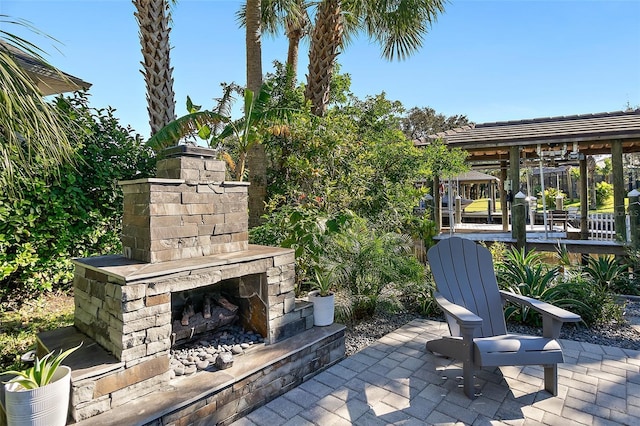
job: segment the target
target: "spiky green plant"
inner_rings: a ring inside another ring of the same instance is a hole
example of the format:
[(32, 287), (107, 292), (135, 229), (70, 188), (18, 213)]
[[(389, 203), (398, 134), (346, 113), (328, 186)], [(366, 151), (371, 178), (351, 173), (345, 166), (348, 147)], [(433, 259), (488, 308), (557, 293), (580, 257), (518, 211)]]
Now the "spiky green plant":
[[(506, 252), (504, 262), (501, 266), (498, 274), (502, 288), (517, 294), (529, 297), (549, 303), (559, 307), (568, 308), (579, 306), (586, 309), (586, 305), (580, 301), (567, 296), (569, 293), (566, 288), (567, 284), (555, 282), (561, 270), (557, 267), (551, 267), (543, 263), (542, 254), (531, 250), (527, 252), (523, 249), (512, 249)], [(505, 316), (532, 325), (541, 325), (541, 316), (526, 306), (508, 304), (505, 310)]]
[(620, 293), (624, 286), (625, 277), (624, 275), (629, 265), (619, 263), (614, 256), (609, 255), (607, 256), (589, 257), (587, 264), (583, 269), (583, 272), (593, 280), (593, 282), (605, 289)]
[(36, 357), (34, 365), (31, 367), (21, 371), (17, 371), (11, 370), (4, 373), (10, 375), (16, 375), (7, 383), (16, 383), (26, 390), (35, 389), (49, 384), (61, 363), (72, 353), (82, 345), (81, 342), (79, 345), (68, 350), (55, 355), (51, 352), (41, 358)]

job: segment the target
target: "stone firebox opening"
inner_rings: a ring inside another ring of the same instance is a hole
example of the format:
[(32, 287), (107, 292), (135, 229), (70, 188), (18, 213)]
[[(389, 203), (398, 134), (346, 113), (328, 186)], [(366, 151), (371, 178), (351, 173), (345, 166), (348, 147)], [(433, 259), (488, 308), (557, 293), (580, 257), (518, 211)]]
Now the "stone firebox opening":
[(190, 341), (194, 341), (205, 335), (210, 334), (228, 325), (239, 323), (244, 330), (253, 332), (264, 338), (268, 337), (268, 311), (267, 299), (262, 296), (267, 294), (266, 274), (256, 274), (227, 280), (218, 283), (171, 294), (172, 330), (171, 338), (173, 347), (179, 346)]

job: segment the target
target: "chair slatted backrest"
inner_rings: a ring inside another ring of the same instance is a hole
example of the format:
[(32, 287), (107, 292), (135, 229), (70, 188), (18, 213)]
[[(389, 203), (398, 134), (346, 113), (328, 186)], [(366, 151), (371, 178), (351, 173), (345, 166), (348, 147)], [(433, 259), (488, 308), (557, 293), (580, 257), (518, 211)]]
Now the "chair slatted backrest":
[[(451, 302), (464, 307), (483, 319), (482, 329), (473, 337), (487, 337), (506, 334), (506, 327), (502, 303), (495, 275), (492, 257), (488, 249), (470, 240), (457, 237), (453, 237), (442, 240), (428, 251), (427, 257), (438, 291)], [(452, 336), (460, 336), (456, 322), (451, 319), (447, 319)]]

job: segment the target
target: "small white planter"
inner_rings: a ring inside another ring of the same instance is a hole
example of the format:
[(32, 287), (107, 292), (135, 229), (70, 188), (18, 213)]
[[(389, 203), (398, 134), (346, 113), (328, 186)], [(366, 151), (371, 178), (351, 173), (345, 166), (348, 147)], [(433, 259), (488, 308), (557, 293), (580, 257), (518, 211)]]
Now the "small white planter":
[(51, 381), (48, 385), (39, 388), (28, 390), (19, 390), (19, 386), (14, 383), (8, 383), (4, 385), (5, 395), (5, 404), (8, 426), (62, 426), (66, 425), (68, 411), (70, 391), (70, 381), (71, 369), (66, 366), (59, 366)]
[(314, 306), (314, 326), (326, 326), (331, 325), (334, 321), (334, 309), (335, 311), (334, 296), (333, 292), (327, 296), (319, 296), (319, 291), (315, 290), (308, 293), (308, 299)]

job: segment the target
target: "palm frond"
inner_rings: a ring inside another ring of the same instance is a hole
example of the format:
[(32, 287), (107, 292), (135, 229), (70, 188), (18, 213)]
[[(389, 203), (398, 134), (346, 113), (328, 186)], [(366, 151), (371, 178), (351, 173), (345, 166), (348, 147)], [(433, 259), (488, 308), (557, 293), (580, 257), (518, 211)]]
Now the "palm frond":
[(181, 117), (169, 123), (152, 136), (145, 144), (158, 152), (170, 146), (176, 145), (179, 141), (188, 136), (198, 135), (202, 128), (206, 126), (214, 126), (220, 123), (229, 121), (228, 118), (215, 112), (205, 110), (192, 113)]

